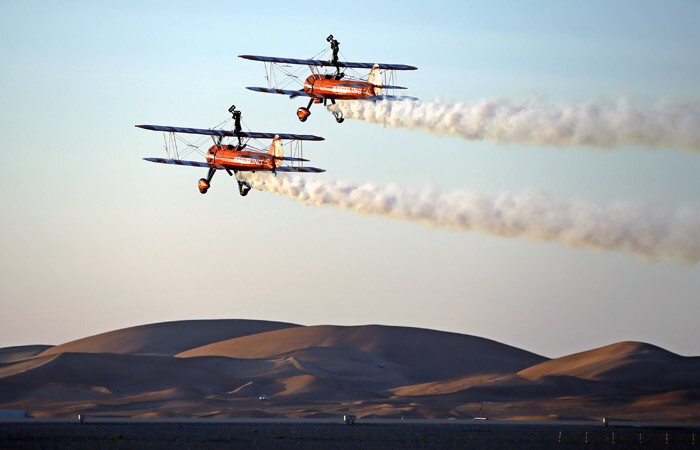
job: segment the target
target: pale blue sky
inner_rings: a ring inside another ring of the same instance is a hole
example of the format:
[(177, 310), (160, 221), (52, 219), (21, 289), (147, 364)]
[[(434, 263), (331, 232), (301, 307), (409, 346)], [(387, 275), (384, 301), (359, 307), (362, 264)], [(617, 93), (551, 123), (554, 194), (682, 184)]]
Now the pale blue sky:
[(644, 264), (631, 255), (572, 249), (561, 245), (459, 232), (325, 208), (315, 208), (257, 191), (242, 199), (233, 180), (218, 173), (205, 197), (195, 189), (202, 170), (149, 164), (140, 158), (163, 155), (161, 134), (133, 128), (138, 122), (208, 128), (226, 119), (228, 106), (236, 104), (252, 130), (314, 133), (328, 140), (306, 145), (304, 154), (327, 171), (322, 178), (492, 192), (541, 190), (557, 198), (600, 202), (628, 201), (662, 207), (700, 206), (700, 154), (665, 149), (627, 148), (611, 151), (582, 148), (542, 148), (468, 141), (348, 120), (339, 126), (317, 106), (309, 123), (299, 124), (293, 112), (305, 102), (245, 91), (244, 86), (265, 85), (263, 65), (235, 58), (242, 53), (308, 58), (326, 47), (325, 36), (334, 33), (347, 59), (413, 64), (420, 70), (399, 75), (399, 84), (410, 87), (407, 93), (427, 100), (467, 101), (490, 98), (540, 98), (555, 102), (614, 101), (624, 96), (644, 105), (664, 99), (700, 100), (700, 5), (697, 1), (535, 2), (407, 2), (399, 6), (373, 2), (330, 2), (319, 4), (268, 2), (254, 6), (224, 2), (0, 2), (0, 124), (1, 174), (0, 346), (61, 342), (112, 329), (158, 321), (200, 318), (255, 318), (311, 324), (391, 324), (432, 328), (483, 336), (552, 357), (622, 340), (644, 340), (682, 354), (700, 355), (699, 307), (700, 269), (663, 262)]

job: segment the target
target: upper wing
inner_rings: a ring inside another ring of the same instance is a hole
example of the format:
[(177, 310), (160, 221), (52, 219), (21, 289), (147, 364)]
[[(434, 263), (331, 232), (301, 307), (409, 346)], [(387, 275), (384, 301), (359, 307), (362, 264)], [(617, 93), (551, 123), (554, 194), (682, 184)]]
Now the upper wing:
[(207, 129), (153, 125), (136, 125), (136, 127), (156, 131), (184, 133), (217, 136), (244, 137), (262, 139), (273, 139), (278, 135), (280, 139), (293, 140), (301, 140), (320, 141), (325, 139), (323, 137), (311, 135), (303, 135), (283, 133), (242, 132), (237, 135), (232, 131), (227, 130)]
[(225, 170), (225, 166), (218, 164), (212, 164), (205, 162), (201, 162), (181, 160), (174, 159), (156, 158), (143, 158), (144, 160), (152, 162), (167, 164), (182, 165), (187, 166), (200, 167), (213, 168), (221, 170)]
[[(330, 67), (335, 67), (332, 61), (324, 60), (303, 59), (285, 58), (263, 56), (251, 55), (239, 55), (240, 58), (258, 61), (267, 62), (293, 64), (313, 66)], [(352, 62), (346, 62), (338, 61), (338, 67), (372, 69), (375, 65), (375, 63)], [(376, 64), (380, 69), (397, 70), (415, 70), (418, 68), (413, 66), (400, 64), (396, 64), (376, 63)]]

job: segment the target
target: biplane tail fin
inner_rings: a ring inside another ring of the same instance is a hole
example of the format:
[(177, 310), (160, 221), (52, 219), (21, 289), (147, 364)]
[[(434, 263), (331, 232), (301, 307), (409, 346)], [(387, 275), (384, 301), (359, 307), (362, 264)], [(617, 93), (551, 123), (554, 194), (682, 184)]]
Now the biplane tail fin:
[(284, 157), (283, 152), (283, 146), (279, 135), (275, 135), (274, 139), (273, 139), (269, 149), (269, 154), (277, 159), (275, 160), (277, 161)]
[(381, 92), (383, 83), (381, 74), (380, 69), (378, 64), (374, 64), (374, 65), (370, 72), (368, 76), (368, 80), (367, 81), (375, 86), (373, 89), (375, 95), (381, 95)]

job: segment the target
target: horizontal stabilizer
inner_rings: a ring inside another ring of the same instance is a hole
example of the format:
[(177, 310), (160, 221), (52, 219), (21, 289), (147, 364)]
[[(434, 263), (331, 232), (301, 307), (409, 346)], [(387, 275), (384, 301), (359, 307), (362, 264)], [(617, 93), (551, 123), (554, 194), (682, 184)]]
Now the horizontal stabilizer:
[(415, 97), (405, 96), (381, 95), (375, 96), (370, 97), (360, 98), (357, 100), (372, 101), (419, 101), (419, 99)]
[(407, 89), (406, 87), (387, 85), (381, 85), (363, 81), (356, 82), (346, 82), (341, 85), (347, 88), (347, 86), (354, 87), (365, 88), (369, 86), (371, 87), (375, 87), (383, 89)]
[[(239, 55), (240, 58), (257, 61), (275, 63), (290, 64), (325, 67), (335, 67), (336, 65), (332, 61), (326, 60), (300, 59), (275, 57), (252, 55)], [(345, 62), (339, 61), (337, 67), (372, 69), (376, 65), (379, 69), (394, 70), (415, 70), (418, 68), (413, 66), (400, 64), (373, 63), (355, 62)]]
[(276, 172), (295, 172), (314, 173), (318, 173), (325, 172), (325, 169), (323, 169), (312, 167), (292, 167), (282, 166), (275, 169)]
[(377, 86), (383, 89), (407, 89), (406, 87), (398, 86), (387, 85), (383, 85), (381, 86)]
[(214, 129), (203, 129), (183, 127), (166, 126), (156, 125), (135, 125), (139, 128), (156, 131), (193, 134), (226, 137), (243, 137), (259, 139), (274, 139), (277, 135), (280, 139), (289, 140), (298, 140), (321, 141), (325, 139), (321, 136), (280, 133), (246, 132), (242, 131), (237, 135), (234, 131)]
[(276, 160), (290, 161), (301, 162), (307, 162), (311, 160), (301, 158), (281, 156), (274, 156), (268, 153), (255, 153), (247, 152), (240, 155), (241, 157), (255, 159), (269, 159), (273, 158)]
[(310, 160), (302, 158), (290, 157), (283, 157), (275, 156), (274, 158), (277, 160), (287, 161), (300, 162), (309, 162)]

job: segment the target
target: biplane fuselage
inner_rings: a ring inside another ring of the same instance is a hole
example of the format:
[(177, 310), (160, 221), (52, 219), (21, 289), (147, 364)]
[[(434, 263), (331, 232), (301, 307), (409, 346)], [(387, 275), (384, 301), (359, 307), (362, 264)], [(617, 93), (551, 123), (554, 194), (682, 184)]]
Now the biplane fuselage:
[[(366, 81), (351, 78), (338, 80), (331, 76), (315, 74), (308, 77), (305, 81), (303, 88), (304, 91), (313, 96), (321, 96), (328, 99), (347, 100), (352, 100), (365, 98), (380, 95), (382, 88)], [(322, 98), (315, 98), (315, 103), (320, 103)]]
[(235, 145), (213, 145), (208, 150), (206, 154), (206, 159), (208, 163), (221, 165), (231, 170), (239, 171), (274, 170), (277, 166), (273, 155), (260, 152), (256, 152), (241, 150), (237, 150)]

